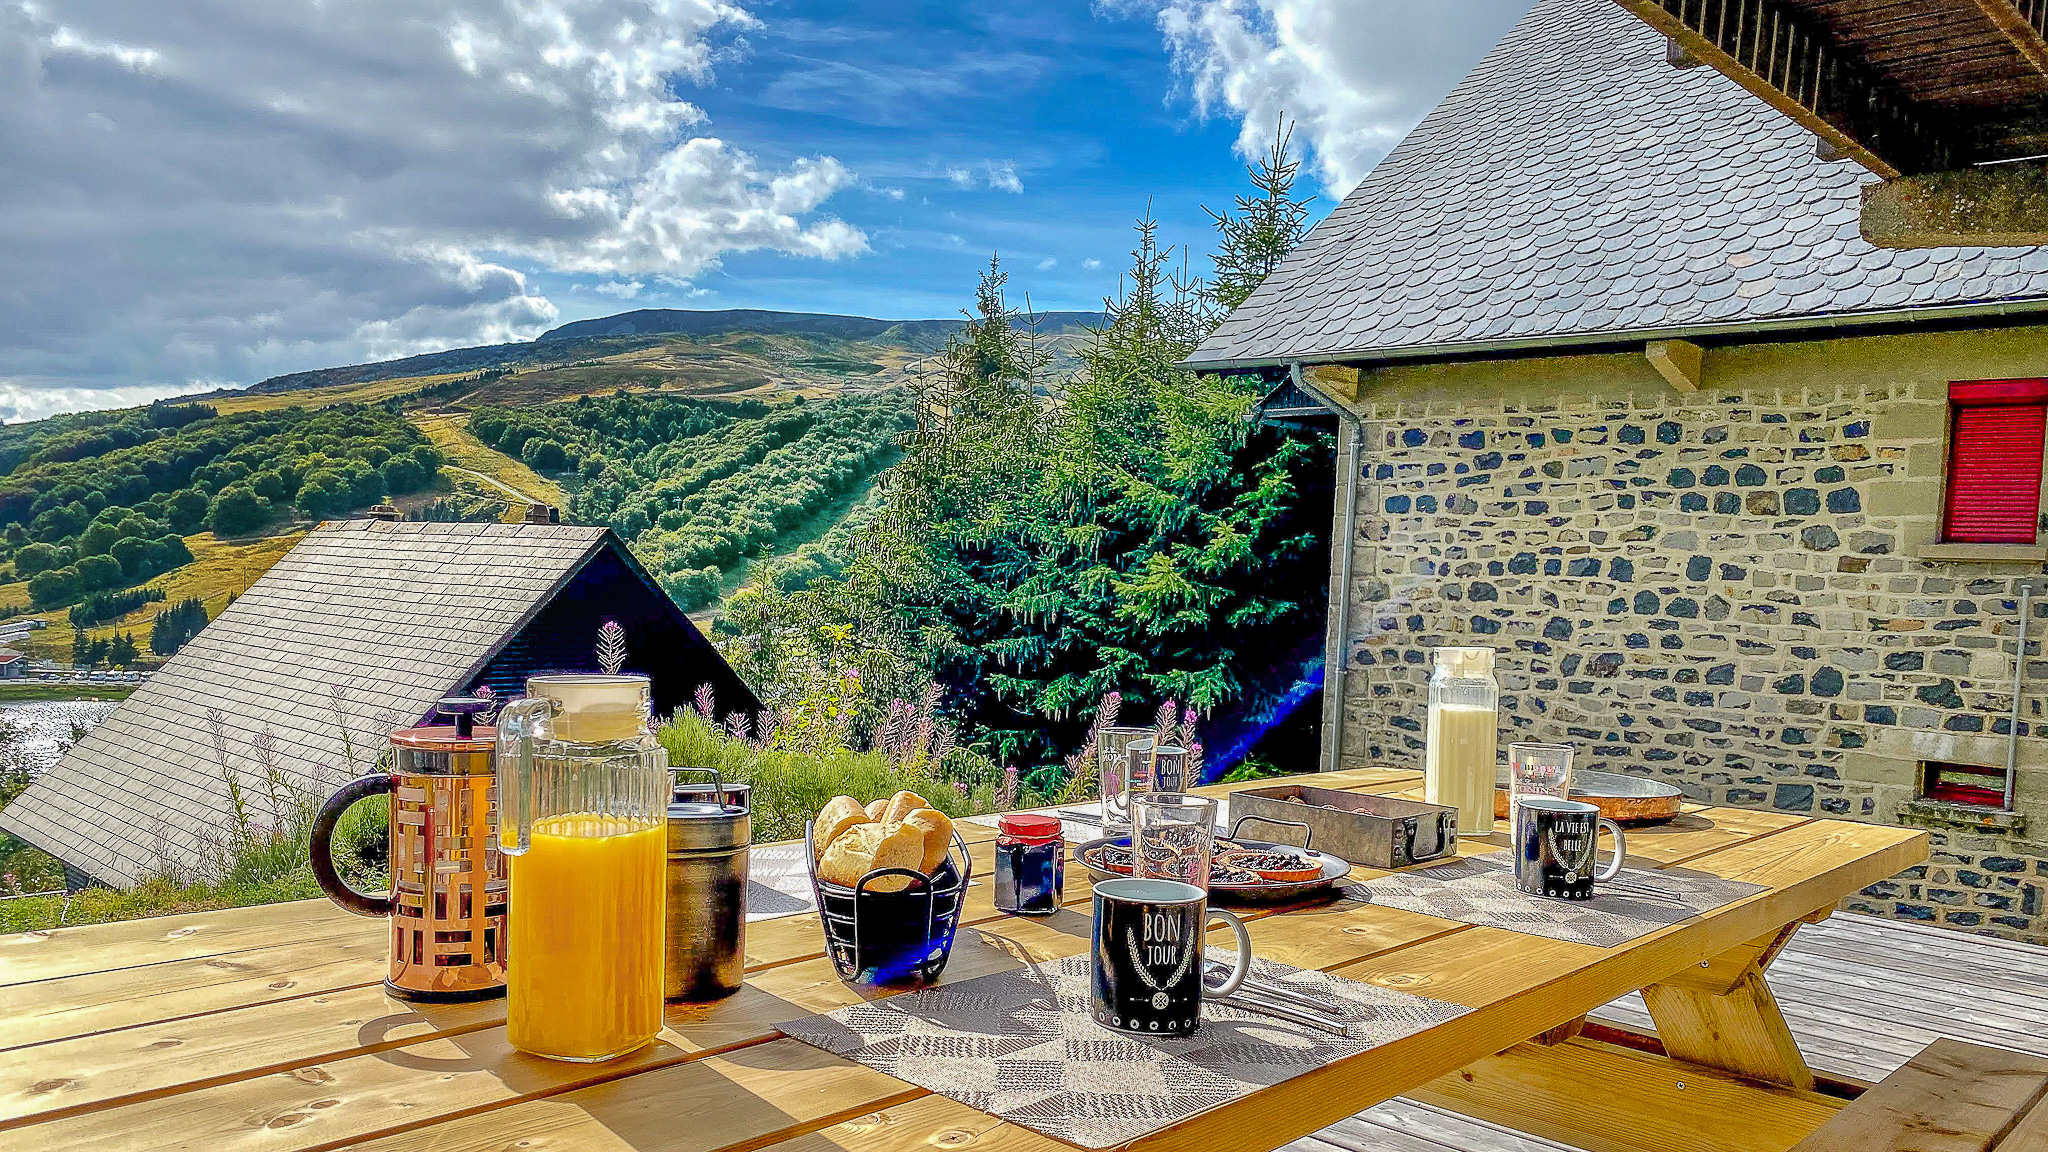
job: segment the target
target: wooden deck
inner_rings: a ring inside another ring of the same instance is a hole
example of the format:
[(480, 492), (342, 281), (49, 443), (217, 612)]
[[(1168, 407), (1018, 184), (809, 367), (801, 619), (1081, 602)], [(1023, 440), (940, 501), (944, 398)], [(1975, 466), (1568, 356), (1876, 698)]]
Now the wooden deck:
[[(1931, 1041), (1945, 1036), (2048, 1057), (2048, 948), (1845, 913), (1818, 924), (1802, 926), (1768, 971), (1768, 981), (1814, 1072), (1846, 1081), (1874, 1082), (1886, 1077)], [(1409, 1099), (1394, 1099), (1287, 1146), (1289, 1152), (1563, 1152), (1572, 1146), (1520, 1133)], [(1640, 996), (1631, 994), (1594, 1013), (1593, 1020), (1649, 1036), (1655, 1031)]]

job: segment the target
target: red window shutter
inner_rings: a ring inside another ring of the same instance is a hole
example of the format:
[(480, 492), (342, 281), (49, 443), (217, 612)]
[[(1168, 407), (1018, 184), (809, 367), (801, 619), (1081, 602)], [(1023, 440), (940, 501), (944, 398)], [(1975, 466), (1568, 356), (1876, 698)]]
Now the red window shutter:
[(2045, 430), (2048, 426), (2048, 380), (1961, 382), (1951, 386), (1952, 412), (1944, 539), (1955, 542), (2033, 544), (2037, 539)]

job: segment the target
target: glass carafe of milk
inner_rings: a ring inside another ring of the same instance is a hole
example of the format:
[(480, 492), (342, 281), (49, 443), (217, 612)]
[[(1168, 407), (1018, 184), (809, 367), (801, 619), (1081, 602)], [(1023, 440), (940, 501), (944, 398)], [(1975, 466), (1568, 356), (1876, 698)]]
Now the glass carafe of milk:
[(1494, 649), (1481, 647), (1445, 647), (1436, 649), (1436, 664), (1429, 683), (1424, 795), (1428, 802), (1457, 807), (1460, 835), (1484, 835), (1493, 831), (1499, 689), (1493, 675)]

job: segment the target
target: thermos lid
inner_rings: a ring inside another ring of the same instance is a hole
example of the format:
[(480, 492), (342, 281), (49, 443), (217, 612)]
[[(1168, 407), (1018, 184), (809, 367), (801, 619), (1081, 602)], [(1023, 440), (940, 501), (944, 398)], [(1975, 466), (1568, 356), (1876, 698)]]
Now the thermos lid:
[(751, 844), (751, 814), (748, 808), (737, 805), (694, 800), (671, 803), (666, 810), (668, 850), (708, 850), (745, 848)]
[(1482, 677), (1492, 675), (1496, 653), (1491, 647), (1440, 647), (1435, 650), (1437, 667), (1453, 677)]

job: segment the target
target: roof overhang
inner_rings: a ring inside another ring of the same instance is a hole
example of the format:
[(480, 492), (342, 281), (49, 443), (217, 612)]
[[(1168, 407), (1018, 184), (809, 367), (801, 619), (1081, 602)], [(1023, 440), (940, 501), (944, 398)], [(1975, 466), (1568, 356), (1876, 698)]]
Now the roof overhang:
[(1405, 346), (1326, 350), (1229, 360), (1182, 361), (1182, 366), (1192, 371), (1211, 373), (1267, 370), (1297, 365), (1343, 364), (1363, 367), (1389, 363), (1638, 351), (1646, 343), (1665, 340), (1689, 340), (1708, 345), (1873, 335), (2048, 320), (2048, 298), (2029, 299), (1739, 322), (1582, 332), (1504, 339)]
[(2048, 155), (2048, 4), (2026, 0), (1614, 0), (1667, 37), (1672, 67), (1711, 66), (1813, 133), (1829, 153), (1855, 160), (1886, 181), (1866, 195), (1864, 234), (1875, 245), (1899, 248), (1958, 244), (2016, 246), (2048, 243), (2048, 168), (2037, 162)]

